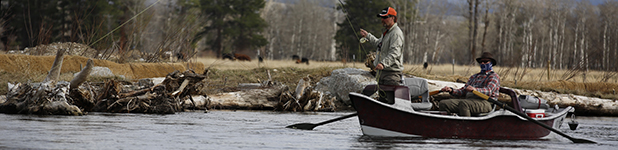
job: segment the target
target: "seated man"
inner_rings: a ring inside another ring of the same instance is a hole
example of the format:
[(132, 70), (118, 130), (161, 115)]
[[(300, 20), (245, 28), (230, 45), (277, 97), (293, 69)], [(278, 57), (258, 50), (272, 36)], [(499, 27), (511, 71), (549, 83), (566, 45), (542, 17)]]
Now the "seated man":
[(488, 52), (484, 52), (481, 57), (475, 60), (480, 64), (481, 69), (480, 73), (475, 74), (471, 76), (465, 86), (459, 89), (454, 89), (451, 87), (445, 87), (440, 90), (444, 92), (448, 92), (454, 96), (465, 96), (465, 99), (449, 99), (440, 101), (439, 106), (440, 111), (446, 111), (449, 113), (457, 113), (461, 116), (471, 116), (471, 113), (483, 113), (490, 112), (492, 109), (491, 103), (473, 94), (475, 90), (487, 95), (491, 98), (497, 99), (499, 95), (500, 83), (499, 85), (500, 80), (498, 75), (492, 71), (492, 66), (497, 64), (495, 59), (493, 59), (492, 54)]

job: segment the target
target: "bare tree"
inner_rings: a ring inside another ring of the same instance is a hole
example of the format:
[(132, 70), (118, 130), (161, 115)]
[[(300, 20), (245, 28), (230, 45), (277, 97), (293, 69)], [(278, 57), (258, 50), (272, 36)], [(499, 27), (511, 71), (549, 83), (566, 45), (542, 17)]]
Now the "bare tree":
[(266, 5), (261, 14), (269, 25), (263, 34), (269, 41), (264, 54), (268, 59), (289, 59), (293, 55), (297, 55), (301, 57), (305, 57), (310, 59), (327, 60), (334, 60), (334, 51), (332, 51), (332, 46), (334, 34), (336, 30), (332, 23), (339, 21), (343, 17), (336, 17), (340, 14), (334, 8), (325, 6), (334, 6), (335, 1), (329, 0), (323, 0), (319, 1), (311, 0), (301, 0), (293, 4), (276, 2), (267, 0)]

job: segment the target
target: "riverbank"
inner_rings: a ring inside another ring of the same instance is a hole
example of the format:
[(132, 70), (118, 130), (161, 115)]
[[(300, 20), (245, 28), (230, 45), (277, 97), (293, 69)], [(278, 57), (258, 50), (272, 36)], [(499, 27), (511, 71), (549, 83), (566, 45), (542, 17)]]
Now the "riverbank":
[[(257, 61), (234, 61), (209, 58), (195, 58), (186, 63), (135, 63), (119, 64), (104, 60), (95, 60), (95, 65), (110, 68), (115, 77), (90, 77), (88, 82), (101, 82), (111, 79), (130, 81), (136, 81), (140, 78), (162, 77), (176, 69), (195, 69), (196, 72), (201, 73), (208, 71), (207, 76), (203, 83), (204, 87), (198, 91), (198, 95), (209, 95), (242, 91), (241, 85), (263, 84), (265, 81), (274, 82), (291, 87), (290, 91), (294, 89), (302, 78), (308, 78), (309, 85), (315, 85), (324, 77), (330, 76), (333, 70), (344, 68), (363, 68), (367, 70), (362, 63), (350, 63), (313, 61), (309, 64), (297, 64), (291, 60), (266, 60), (261, 63)], [(611, 78), (606, 82), (591, 82), (597, 80), (602, 80), (601, 76), (609, 73), (597, 72), (587, 72), (587, 81), (592, 81), (587, 83), (561, 80), (538, 81), (540, 77), (527, 77), (542, 74), (541, 70), (527, 69), (514, 74), (509, 74), (513, 68), (503, 68), (495, 67), (496, 72), (501, 73), (502, 86), (532, 91), (531, 96), (535, 93), (546, 92), (551, 93), (546, 95), (568, 94), (565, 96), (557, 96), (560, 100), (564, 99), (574, 101), (588, 101), (583, 99), (578, 99), (578, 93), (569, 93), (569, 91), (586, 91), (582, 95), (593, 96), (586, 99), (598, 99), (605, 97), (602, 101), (616, 102), (616, 95), (613, 91), (618, 88)], [(44, 70), (35, 68), (45, 68), (53, 62), (53, 57), (45, 56), (11, 55), (0, 55), (8, 63), (1, 63), (0, 70), (0, 91), (7, 89), (7, 83), (41, 82), (47, 74)], [(432, 80), (450, 82), (466, 82), (468, 74), (473, 74), (476, 68), (465, 66), (450, 66), (451, 73), (446, 73), (449, 69), (449, 65), (437, 66), (431, 66), (427, 69), (414, 65), (406, 65), (405, 75), (421, 77)], [(61, 80), (68, 81), (72, 79), (73, 75), (87, 58), (78, 56), (66, 56), (61, 73)], [(606, 102), (595, 102), (586, 107), (608, 107)], [(558, 71), (553, 71), (550, 75), (550, 79), (557, 78)], [(578, 74), (574, 74), (569, 80), (578, 80)], [(235, 107), (222, 107), (226, 109)], [(3, 91), (0, 95), (7, 94)], [(122, 69), (126, 71), (117, 71)], [(124, 78), (118, 77), (122, 75)]]

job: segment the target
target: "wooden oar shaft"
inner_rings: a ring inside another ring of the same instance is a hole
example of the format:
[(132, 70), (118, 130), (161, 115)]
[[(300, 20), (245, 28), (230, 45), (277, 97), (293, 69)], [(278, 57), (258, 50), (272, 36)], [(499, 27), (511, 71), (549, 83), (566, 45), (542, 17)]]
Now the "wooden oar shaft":
[(430, 92), (429, 93), (430, 96), (433, 95), (437, 94), (441, 92), (441, 90), (439, 90)]
[(584, 139), (577, 139), (563, 133), (553, 128), (530, 117), (524, 113), (520, 112), (509, 106), (503, 103), (491, 98), (488, 96), (482, 93), (475, 90), (473, 93), (478, 96), (490, 102), (495, 104), (516, 114), (521, 117), (525, 118), (529, 121), (539, 125), (556, 133), (562, 136), (567, 138), (575, 143), (597, 143), (592, 141)]
[[(433, 91), (429, 92), (430, 97), (431, 96), (437, 94), (441, 92), (440, 90), (436, 90), (438, 91)], [(419, 99), (423, 98), (421, 97), (423, 96), (418, 96)]]
[(337, 121), (348, 118), (358, 115), (358, 113), (352, 113), (354, 114), (350, 114), (345, 116), (340, 117), (325, 121), (321, 122), (316, 124), (316, 126), (318, 126), (326, 124)]

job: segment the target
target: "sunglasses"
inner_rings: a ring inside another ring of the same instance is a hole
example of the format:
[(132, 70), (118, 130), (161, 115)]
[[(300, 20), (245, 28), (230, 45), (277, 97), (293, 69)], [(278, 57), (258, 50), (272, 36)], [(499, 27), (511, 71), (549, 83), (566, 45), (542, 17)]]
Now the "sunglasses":
[(381, 16), (382, 19), (387, 19), (391, 17), (390, 15), (386, 16)]
[(479, 63), (487, 63), (491, 61), (492, 60), (480, 60)]

